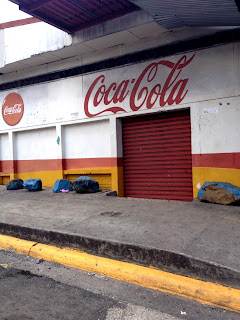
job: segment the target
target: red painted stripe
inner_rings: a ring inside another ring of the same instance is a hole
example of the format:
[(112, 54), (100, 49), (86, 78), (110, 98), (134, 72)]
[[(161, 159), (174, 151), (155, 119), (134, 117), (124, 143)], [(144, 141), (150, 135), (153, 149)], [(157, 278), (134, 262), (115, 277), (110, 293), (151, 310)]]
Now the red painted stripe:
[(68, 170), (73, 169), (84, 168), (105, 167), (109, 167), (122, 166), (123, 162), (122, 158), (85, 158), (83, 159), (63, 159), (63, 170)]
[(13, 171), (13, 161), (7, 160), (4, 160), (0, 161), (0, 173), (6, 174), (14, 172)]
[(44, 171), (53, 171), (62, 170), (62, 161), (57, 159), (52, 159), (48, 160), (14, 160), (14, 172), (17, 173), (33, 172)]
[[(86, 158), (84, 159), (63, 159), (62, 161), (57, 159), (45, 160), (14, 160), (14, 172), (17, 173), (44, 171), (68, 170), (72, 169), (106, 167), (123, 166), (123, 158)], [(240, 169), (240, 153), (222, 153), (220, 154), (200, 154), (202, 155), (194, 154), (192, 156), (192, 163), (193, 167), (202, 167), (225, 168)], [(0, 173), (5, 173), (5, 174), (13, 172), (13, 162), (10, 160), (2, 160), (0, 163)]]
[(122, 158), (87, 158), (83, 159), (67, 159), (59, 160), (61, 159), (38, 160), (28, 160), (0, 161), (0, 173), (13, 173), (13, 164), (14, 166), (14, 172), (17, 173), (33, 172), (44, 171), (50, 171), (65, 170), (86, 168), (111, 167), (122, 166), (123, 161)]
[(40, 20), (36, 18), (32, 17), (30, 18), (29, 18), (13, 21), (2, 23), (0, 25), (0, 29), (4, 29), (13, 27), (17, 27), (18, 26), (30, 24), (40, 22)]
[(193, 154), (192, 157), (192, 161), (193, 167), (206, 167), (221, 168), (225, 168), (240, 169), (240, 153), (220, 153), (216, 154)]
[[(44, 171), (69, 170), (71, 169), (107, 167), (123, 166), (123, 158), (86, 158), (84, 159), (63, 159), (62, 161), (57, 159), (45, 160), (14, 160), (14, 172), (17, 173)], [(240, 153), (222, 153), (220, 154), (200, 154), (202, 155), (194, 154), (192, 156), (192, 163), (193, 167), (202, 167), (225, 168), (240, 169)], [(13, 162), (10, 160), (2, 160), (0, 163), (0, 173), (6, 174), (13, 172)]]

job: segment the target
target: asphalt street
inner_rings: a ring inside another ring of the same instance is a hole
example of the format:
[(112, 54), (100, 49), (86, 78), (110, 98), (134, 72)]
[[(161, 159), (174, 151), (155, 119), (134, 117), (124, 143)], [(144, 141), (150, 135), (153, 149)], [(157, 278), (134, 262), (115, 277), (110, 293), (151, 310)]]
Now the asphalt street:
[(175, 296), (143, 288), (95, 274), (65, 267), (61, 265), (40, 260), (6, 251), (0, 250), (0, 291), (0, 319), (7, 320), (28, 320), (32, 319), (41, 320), (59, 319), (94, 320), (175, 320), (185, 319), (194, 320), (200, 319), (205, 320), (239, 320), (239, 314), (209, 306)]

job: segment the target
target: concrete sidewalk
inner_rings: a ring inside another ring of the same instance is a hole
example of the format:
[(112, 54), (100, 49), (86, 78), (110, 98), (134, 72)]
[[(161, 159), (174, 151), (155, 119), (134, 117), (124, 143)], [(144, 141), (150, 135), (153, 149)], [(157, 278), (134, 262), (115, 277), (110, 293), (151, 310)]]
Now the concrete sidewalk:
[(7, 191), (5, 186), (0, 186), (0, 197), (1, 201), (0, 216), (0, 233), (45, 243), (56, 243), (61, 245), (78, 247), (90, 253), (111, 258), (152, 266), (173, 272), (193, 276), (210, 281), (217, 281), (229, 285), (240, 288), (240, 207), (215, 205), (205, 203), (201, 203), (196, 200), (191, 203), (187, 203), (175, 201), (107, 197), (105, 192), (93, 194), (78, 194), (74, 192), (66, 194), (54, 194), (49, 187), (40, 192), (32, 193), (25, 190)]

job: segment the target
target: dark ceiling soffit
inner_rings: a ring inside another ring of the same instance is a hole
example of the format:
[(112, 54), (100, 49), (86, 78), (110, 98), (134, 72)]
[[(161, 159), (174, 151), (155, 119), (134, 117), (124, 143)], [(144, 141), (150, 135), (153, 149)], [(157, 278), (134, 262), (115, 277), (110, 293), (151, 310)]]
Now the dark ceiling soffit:
[(19, 8), (20, 10), (26, 12), (27, 10), (30, 14), (33, 10), (34, 11), (47, 5), (57, 0), (40, 0), (30, 5), (26, 6), (20, 5)]
[[(32, 16), (53, 26), (66, 32), (67, 33), (72, 33), (73, 31), (65, 24), (58, 21), (45, 16), (41, 14), (42, 15), (38, 15), (37, 12), (33, 12), (35, 13), (31, 13)], [(23, 8), (22, 6), (20, 10), (28, 14), (29, 14), (29, 11), (27, 11)]]
[[(21, 11), (28, 12), (33, 14), (33, 10), (34, 11), (43, 7), (54, 2), (56, 2), (56, 0), (40, 0), (31, 5), (26, 6), (22, 5), (19, 6), (19, 8)], [(79, 4), (76, 0), (66, 0), (69, 2), (82, 10), (90, 15), (95, 18), (97, 18), (97, 15), (93, 14), (92, 12), (88, 10), (83, 6)]]
[(87, 23), (83, 23), (79, 25), (70, 26), (66, 24), (61, 21), (51, 18), (38, 12), (38, 10), (46, 6), (51, 3), (58, 1), (56, 0), (40, 0), (30, 5), (22, 5), (18, 3), (22, 1), (10, 0), (13, 2), (19, 4), (19, 9), (24, 12), (33, 16), (49, 24), (70, 34), (77, 31), (85, 29), (103, 22), (117, 18), (126, 14), (128, 14), (141, 9), (132, 3), (132, 5), (130, 8), (126, 8), (115, 13), (109, 14), (102, 17), (97, 16), (97, 15), (90, 11), (80, 4), (75, 0), (67, 0), (67, 1), (89, 14), (94, 18)]
[(205, 36), (203, 37), (185, 41), (150, 49), (135, 53), (127, 54), (127, 55), (98, 62), (88, 65), (72, 68), (66, 70), (58, 71), (28, 78), (0, 84), (0, 91), (3, 91), (18, 88), (36, 84), (52, 81), (99, 71), (122, 66), (129, 64), (138, 63), (172, 55), (206, 48), (218, 45), (226, 44), (232, 42), (240, 42), (240, 28), (232, 30), (220, 32), (213, 35)]
[(98, 18), (98, 16), (93, 13), (85, 8), (85, 7), (81, 5), (75, 0), (66, 0), (69, 2), (79, 8), (85, 12), (89, 14), (95, 18)]
[(123, 16), (123, 15), (131, 13), (137, 11), (142, 10), (139, 8), (130, 8), (132, 9), (128, 9), (127, 13), (125, 9), (124, 9), (114, 14), (105, 15), (105, 17), (104, 18), (100, 18), (98, 19), (92, 20), (88, 23), (84, 23), (74, 27), (74, 29), (73, 27), (69, 33), (71, 33), (76, 32), (90, 27), (107, 21)]
[(235, 0), (235, 2), (239, 12), (240, 12), (240, 0)]
[[(113, 14), (105, 15), (105, 17), (91, 20), (90, 21), (89, 23), (84, 23), (77, 26), (72, 27), (72, 28), (65, 24), (56, 20), (50, 18), (42, 14), (43, 13), (39, 14), (38, 13), (37, 11), (31, 13), (32, 16), (49, 24), (70, 34), (79, 31), (93, 26), (107, 21), (113, 19), (117, 18), (124, 15), (124, 14), (128, 14), (137, 11), (142, 10), (139, 8), (132, 8), (127, 11), (124, 9), (121, 11), (119, 11), (115, 14)], [(29, 12), (24, 8), (26, 7), (21, 7), (21, 11), (22, 11), (29, 14)]]

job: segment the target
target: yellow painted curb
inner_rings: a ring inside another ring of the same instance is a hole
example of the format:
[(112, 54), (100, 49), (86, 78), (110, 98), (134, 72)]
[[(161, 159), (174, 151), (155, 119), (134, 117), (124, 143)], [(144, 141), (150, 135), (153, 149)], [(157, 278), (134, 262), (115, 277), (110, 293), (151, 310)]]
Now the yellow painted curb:
[(27, 254), (36, 258), (42, 258), (47, 261), (56, 262), (71, 267), (76, 268), (90, 272), (97, 273), (115, 279), (127, 282), (148, 288), (169, 293), (210, 305), (227, 309), (236, 312), (240, 312), (240, 290), (208, 282), (206, 282), (154, 269), (100, 257), (84, 253), (70, 249), (63, 249), (48, 245), (18, 239), (11, 237), (0, 235), (0, 248), (7, 250), (12, 250), (20, 254)]
[(28, 241), (12, 237), (1, 235), (0, 236), (0, 249), (8, 250), (11, 251), (24, 255), (28, 255), (31, 249), (37, 242)]

